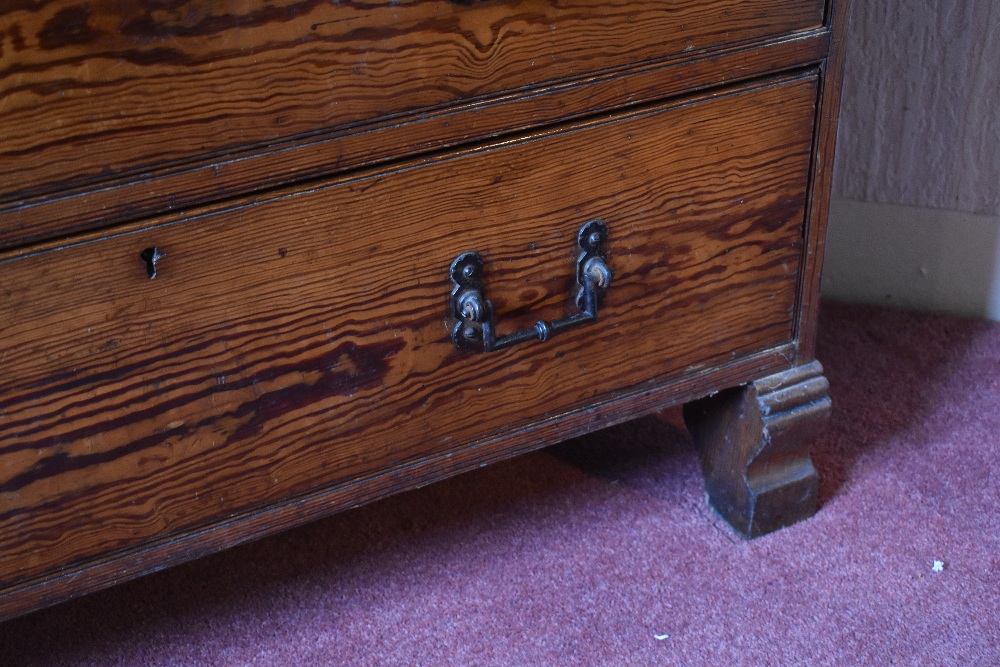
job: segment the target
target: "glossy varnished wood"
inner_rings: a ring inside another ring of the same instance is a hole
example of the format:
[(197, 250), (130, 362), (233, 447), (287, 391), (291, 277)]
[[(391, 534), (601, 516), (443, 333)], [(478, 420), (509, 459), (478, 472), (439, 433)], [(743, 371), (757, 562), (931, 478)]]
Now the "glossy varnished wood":
[(464, 3), (430, 0), (361, 3), (306, 0), (223, 2), (200, 0), (143, 5), (115, 0), (54, 0), (36, 3), (9, 1), (0, 10), (0, 122), (7, 132), (0, 150), (0, 200), (9, 204), (119, 180), (142, 180), (149, 171), (186, 168), (271, 148), (276, 142), (301, 141), (370, 120), (401, 121), (418, 113), (558, 81), (564, 81), (718, 47), (818, 28), (823, 22), (823, 0), (568, 0), (556, 3), (533, 0)]
[(182, 211), (226, 197), (234, 197), (283, 185), (295, 180), (315, 180), (361, 166), (422, 154), (544, 125), (645, 103), (722, 84), (731, 84), (823, 62), (829, 50), (830, 32), (823, 28), (756, 43), (694, 52), (662, 62), (645, 63), (566, 82), (539, 86), (528, 92), (510, 93), (386, 121), (378, 119), (308, 137), (270, 142), (267, 147), (211, 157), (200, 163), (162, 166), (137, 174), (108, 175), (99, 185), (80, 183), (60, 189), (57, 196), (44, 192), (0, 204), (0, 250), (93, 229), (106, 228), (166, 211)]
[[(619, 395), (640, 392), (793, 342), (818, 79), (810, 75), (547, 132), (305, 190), (279, 194), (60, 247), (20, 251), (0, 260), (4, 373), (0, 380), (0, 573), (7, 586), (22, 585), (55, 568), (97, 559), (117, 550), (197, 530), (208, 522), (413, 465), (585, 410)], [(478, 250), (486, 259), (491, 298), (506, 330), (564, 314), (573, 282), (574, 236), (581, 223), (596, 216), (611, 228), (609, 261), (617, 275), (598, 322), (547, 342), (487, 356), (456, 351), (448, 339), (448, 264), (459, 251)], [(139, 253), (154, 246), (164, 253), (156, 280), (149, 279)]]

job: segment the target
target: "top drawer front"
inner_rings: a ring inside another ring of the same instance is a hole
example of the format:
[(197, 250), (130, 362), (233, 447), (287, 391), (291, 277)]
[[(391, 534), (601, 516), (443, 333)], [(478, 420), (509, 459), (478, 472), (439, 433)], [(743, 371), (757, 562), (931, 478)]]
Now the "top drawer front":
[[(159, 225), (0, 262), (0, 585), (79, 559), (83, 560), (334, 484), (342, 484), (453, 451), (606, 401), (617, 393), (656, 386), (792, 340), (817, 86), (814, 75), (777, 84), (585, 124)], [(502, 334), (571, 313), (578, 229), (594, 217), (607, 222), (609, 262), (616, 275), (594, 323), (494, 354), (460, 351), (450, 341), (448, 266), (458, 253), (476, 249), (484, 257), (488, 290)], [(152, 246), (164, 252), (156, 279), (149, 280), (139, 254)]]
[(193, 0), (167, 3), (138, 3), (115, 0), (58, 0), (23, 4), (0, 15), (0, 126), (5, 129), (0, 151), (0, 203), (101, 182), (158, 166), (203, 163), (224, 153), (395, 114), (445, 105), (476, 97), (724, 44), (818, 26), (822, 22), (823, 0), (524, 0), (511, 2), (427, 0), (345, 3), (310, 0), (246, 1)]

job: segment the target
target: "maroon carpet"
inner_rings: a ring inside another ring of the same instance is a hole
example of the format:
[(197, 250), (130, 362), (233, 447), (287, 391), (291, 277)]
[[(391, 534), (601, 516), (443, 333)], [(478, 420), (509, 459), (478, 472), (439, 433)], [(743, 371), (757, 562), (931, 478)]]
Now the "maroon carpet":
[(527, 456), (0, 625), (0, 664), (5, 665), (800, 665), (1000, 665), (1000, 390), (1000, 325), (874, 308), (826, 304), (819, 353), (831, 380), (835, 411), (831, 427), (814, 451), (822, 477), (820, 514), (809, 521), (752, 542), (741, 542), (704, 506), (701, 476), (675, 411)]

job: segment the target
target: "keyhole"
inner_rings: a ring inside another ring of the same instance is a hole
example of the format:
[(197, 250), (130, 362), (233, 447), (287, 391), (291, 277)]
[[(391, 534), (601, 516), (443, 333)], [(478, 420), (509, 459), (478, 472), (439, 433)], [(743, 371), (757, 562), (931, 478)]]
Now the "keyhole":
[(156, 247), (150, 247), (145, 249), (140, 253), (140, 257), (146, 265), (146, 269), (149, 279), (155, 279), (157, 275), (157, 262), (166, 255)]

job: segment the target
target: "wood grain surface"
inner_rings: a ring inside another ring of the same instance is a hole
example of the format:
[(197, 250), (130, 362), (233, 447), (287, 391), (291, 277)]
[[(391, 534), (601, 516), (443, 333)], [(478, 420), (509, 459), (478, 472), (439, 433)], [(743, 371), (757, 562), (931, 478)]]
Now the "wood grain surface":
[(823, 23), (823, 0), (522, 0), (464, 3), (435, 0), (331, 2), (324, 0), (195, 0), (139, 4), (118, 0), (0, 1), (0, 124), (6, 132), (0, 150), (0, 201), (13, 201), (102, 183), (125, 174), (142, 179), (146, 171), (166, 165), (177, 168), (196, 161), (267, 146), (290, 137), (301, 138), (369, 119), (391, 117), (712, 47), (818, 27)]
[[(72, 562), (82, 562), (332, 485), (347, 484), (581, 410), (622, 393), (656, 385), (792, 341), (818, 80), (805, 76), (593, 121), (325, 185), (40, 252), (23, 252), (0, 259), (0, 360), (0, 579), (8, 587)], [(565, 313), (572, 290), (575, 232), (589, 218), (602, 218), (611, 229), (609, 262), (617, 274), (597, 323), (550, 340), (490, 355), (457, 351), (448, 340), (448, 264), (460, 251), (478, 250), (486, 260), (488, 286), (502, 333)], [(139, 253), (154, 246), (163, 253), (156, 280), (149, 279)]]
[(762, 42), (744, 43), (684, 55), (665, 62), (655, 61), (532, 88), (530, 93), (504, 94), (401, 118), (378, 120), (344, 127), (307, 138), (291, 138), (268, 143), (266, 150), (234, 151), (192, 164), (165, 166), (143, 172), (140, 178), (126, 174), (110, 175), (98, 185), (81, 183), (60, 190), (57, 197), (43, 191), (22, 199), (0, 203), (0, 249), (22, 246), (55, 237), (111, 227), (168, 211), (182, 211), (223, 198), (232, 198), (304, 180), (321, 180), (349, 170), (537, 128), (544, 125), (643, 104), (708, 88), (752, 80), (805, 66), (821, 64), (829, 51), (830, 31), (817, 29)]
[(462, 449), (448, 451), (345, 484), (325, 486), (290, 501), (234, 513), (201, 529), (168, 535), (144, 542), (140, 547), (109, 553), (95, 559), (64, 566), (44, 577), (25, 581), (0, 591), (0, 621), (114, 585), (185, 562), (394, 494), (420, 487), (598, 429), (604, 428), (702, 397), (720, 387), (735, 387), (788, 368), (788, 360), (794, 356), (797, 343), (789, 343), (712, 367), (704, 368), (662, 384), (648, 384), (629, 392), (617, 393), (590, 409), (554, 416), (526, 428), (475, 442)]
[(822, 374), (822, 366), (816, 361), (767, 377), (761, 378), (745, 386), (728, 389), (684, 406), (685, 421), (699, 451), (710, 504), (742, 537), (754, 538), (790, 525), (813, 515), (817, 510), (818, 475), (810, 456), (810, 447), (829, 422), (832, 405), (829, 395), (829, 383)]

